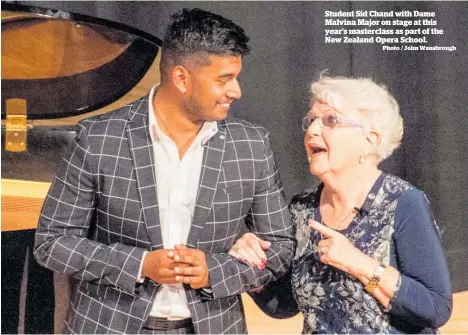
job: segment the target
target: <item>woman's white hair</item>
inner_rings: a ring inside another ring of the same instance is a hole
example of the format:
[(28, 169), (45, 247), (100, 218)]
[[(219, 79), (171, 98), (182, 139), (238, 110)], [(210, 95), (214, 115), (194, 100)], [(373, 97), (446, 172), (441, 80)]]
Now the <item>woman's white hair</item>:
[(322, 73), (319, 80), (311, 83), (312, 104), (318, 100), (325, 102), (332, 107), (343, 112), (350, 109), (358, 110), (368, 122), (366, 122), (370, 128), (376, 131), (380, 136), (380, 141), (376, 144), (375, 153), (381, 161), (389, 157), (400, 144), (403, 136), (403, 121), (400, 115), (398, 103), (385, 86), (376, 84), (372, 79), (366, 78), (330, 77)]

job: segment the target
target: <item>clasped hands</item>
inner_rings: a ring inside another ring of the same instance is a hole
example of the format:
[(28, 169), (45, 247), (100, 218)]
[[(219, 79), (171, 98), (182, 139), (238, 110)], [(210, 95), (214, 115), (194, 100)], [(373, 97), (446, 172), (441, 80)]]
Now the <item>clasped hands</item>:
[(195, 289), (210, 287), (209, 276), (205, 253), (201, 250), (190, 248), (183, 244), (174, 245), (174, 249), (161, 249), (148, 252), (144, 258), (142, 272), (142, 277), (147, 277), (160, 284), (175, 284), (179, 283), (188, 284)]

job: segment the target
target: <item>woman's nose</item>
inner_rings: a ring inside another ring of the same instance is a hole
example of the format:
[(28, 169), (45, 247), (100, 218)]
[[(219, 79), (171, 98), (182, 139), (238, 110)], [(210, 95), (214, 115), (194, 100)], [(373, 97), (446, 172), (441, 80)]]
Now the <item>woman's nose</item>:
[(313, 120), (309, 126), (306, 132), (309, 136), (318, 135), (320, 135), (321, 129), (320, 120), (317, 118)]

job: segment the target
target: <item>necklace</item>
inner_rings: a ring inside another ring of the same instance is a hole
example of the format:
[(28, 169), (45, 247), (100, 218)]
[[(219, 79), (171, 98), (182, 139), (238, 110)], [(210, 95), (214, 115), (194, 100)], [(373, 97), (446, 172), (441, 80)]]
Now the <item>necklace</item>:
[[(353, 207), (353, 209), (346, 214), (346, 215), (340, 222), (336, 227), (334, 227), (326, 226), (336, 231), (340, 229), (342, 225), (351, 214), (356, 214), (356, 211)], [(325, 224), (324, 220), (323, 219), (323, 215), (322, 218), (321, 223), (324, 224)]]
[[(378, 173), (367, 181), (368, 182), (364, 182), (364, 186), (361, 191), (359, 196), (357, 199), (357, 203), (362, 203), (360, 201), (367, 191), (371, 189), (377, 178), (381, 175), (381, 171), (378, 171)], [(355, 206), (349, 211), (348, 211), (346, 215), (340, 222), (336, 227), (333, 227), (327, 226), (335, 231), (339, 230), (342, 226), (344, 222), (348, 219), (351, 214), (355, 214), (359, 211), (360, 213), (360, 207), (362, 206)], [(319, 209), (321, 216), (321, 224), (326, 225), (323, 218), (323, 213), (322, 208), (323, 204), (319, 205)], [(322, 190), (322, 197), (320, 198), (320, 202), (322, 203), (324, 198), (323, 195), (324, 192)], [(321, 239), (324, 239), (324, 237), (321, 233)], [(366, 196), (363, 198), (365, 199), (368, 197)]]
[[(348, 219), (351, 214), (355, 215), (357, 213), (356, 208), (358, 207), (354, 207), (349, 211), (347, 213), (344, 217), (344, 218), (340, 220), (339, 224), (334, 227), (333, 227), (326, 225), (326, 224), (323, 218), (324, 217), (322, 208), (323, 204), (322, 204), (319, 206), (319, 210), (321, 215), (321, 223), (334, 230), (334, 231), (338, 231), (342, 226), (344, 222)], [(321, 235), (321, 239), (324, 239), (324, 237), (325, 236)], [(321, 196), (321, 203), (323, 200), (323, 198)], [(361, 192), (361, 196), (362, 194), (364, 192)]]
[[(342, 225), (347, 219), (351, 214), (356, 214), (356, 211), (353, 207), (353, 209), (346, 214), (346, 215), (340, 222), (336, 227), (331, 227), (327, 225), (323, 219), (323, 216), (321, 212), (321, 216), (322, 218), (321, 220), (321, 224), (326, 226), (334, 230), (334, 231), (338, 231), (341, 227)], [(326, 238), (321, 233), (321, 238), (322, 240)]]

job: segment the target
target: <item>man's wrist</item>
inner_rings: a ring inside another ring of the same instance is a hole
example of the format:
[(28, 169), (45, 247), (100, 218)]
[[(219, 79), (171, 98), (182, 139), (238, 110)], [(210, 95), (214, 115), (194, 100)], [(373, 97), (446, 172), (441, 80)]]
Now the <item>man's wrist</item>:
[(208, 268), (207, 267), (207, 272), (206, 279), (204, 287), (206, 289), (210, 289), (211, 291), (211, 284), (209, 274)]

